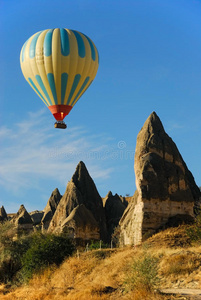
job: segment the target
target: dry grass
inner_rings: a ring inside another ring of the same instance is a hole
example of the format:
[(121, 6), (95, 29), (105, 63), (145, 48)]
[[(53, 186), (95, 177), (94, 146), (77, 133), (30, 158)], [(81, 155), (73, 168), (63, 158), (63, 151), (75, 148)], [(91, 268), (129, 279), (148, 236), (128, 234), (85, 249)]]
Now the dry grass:
[[(114, 299), (120, 299), (120, 295), (123, 296), (120, 288), (124, 280), (124, 270), (129, 260), (131, 260), (135, 250), (129, 248), (129, 249), (112, 250), (96, 251), (81, 254), (79, 258), (73, 257), (67, 260), (58, 268), (54, 270), (47, 270), (42, 274), (34, 277), (31, 281), (28, 286), (23, 286), (8, 294), (0, 297), (3, 299), (27, 299), (31, 300), (54, 299), (68, 299), (72, 300), (80, 299), (78, 300), (85, 299), (108, 299), (108, 295), (113, 294)], [(105, 253), (103, 257), (99, 253)]]
[(193, 247), (189, 245), (188, 237), (185, 234), (185, 228), (181, 227), (176, 229), (169, 229), (152, 237), (141, 247), (135, 248), (131, 247), (119, 249), (95, 251), (85, 253), (81, 253), (79, 257), (75, 256), (68, 259), (58, 268), (47, 269), (43, 274), (39, 274), (32, 279), (29, 284), (17, 288), (12, 291), (5, 286), (0, 286), (0, 299), (4, 300), (44, 300), (48, 299), (63, 300), (87, 300), (91, 299), (96, 300), (106, 300), (104, 299), (116, 300), (120, 299), (125, 300), (155, 300), (180, 299), (162, 295), (153, 291), (148, 291), (145, 287), (125, 293), (124, 283), (127, 275), (130, 269), (133, 259), (137, 260), (146, 253), (159, 259), (159, 276), (161, 280), (160, 287), (165, 288), (170, 287), (201, 288), (201, 246)]
[(181, 226), (174, 228), (169, 228), (154, 235), (145, 242), (145, 244), (147, 243), (153, 247), (160, 248), (160, 247), (171, 248), (187, 248), (191, 246), (191, 240), (187, 233), (187, 228), (189, 228), (189, 226), (187, 225), (181, 225)]

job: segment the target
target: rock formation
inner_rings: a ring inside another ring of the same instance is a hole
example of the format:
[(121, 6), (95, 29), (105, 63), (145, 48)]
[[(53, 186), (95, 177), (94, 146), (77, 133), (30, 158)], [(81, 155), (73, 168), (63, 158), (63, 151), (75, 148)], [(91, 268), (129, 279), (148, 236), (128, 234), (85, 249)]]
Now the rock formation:
[(37, 211), (33, 211), (29, 213), (30, 216), (32, 220), (34, 226), (36, 226), (41, 224), (41, 221), (43, 217), (44, 213), (45, 212), (41, 211), (35, 210)]
[(93, 215), (90, 210), (87, 209), (84, 204), (82, 204), (75, 207), (70, 214), (64, 221), (61, 225), (62, 229), (63, 232), (67, 231), (68, 235), (72, 238), (79, 242), (80, 245), (83, 241), (92, 240), (96, 240), (100, 239), (100, 231), (99, 226)]
[(3, 206), (1, 207), (0, 208), (0, 222), (3, 222), (7, 220), (8, 219), (7, 214), (4, 208), (4, 206)]
[[(64, 194), (59, 203), (55, 213), (49, 226), (49, 231), (60, 231), (64, 230), (62, 224), (69, 224), (64, 222), (66, 218), (68, 218), (72, 211), (79, 205), (83, 204), (86, 209), (90, 211), (97, 223), (99, 227), (99, 238), (105, 241), (106, 239), (106, 227), (105, 216), (101, 197), (100, 196), (93, 181), (88, 172), (84, 163), (80, 161), (77, 166), (76, 170), (70, 182), (68, 182), (66, 190)], [(90, 220), (89, 225), (90, 227), (91, 222)]]
[(30, 215), (29, 214), (25, 208), (24, 205), (21, 205), (17, 213), (15, 218), (13, 220), (19, 232), (23, 231), (24, 232), (29, 232), (33, 230), (33, 222)]
[(178, 216), (184, 216), (184, 220), (187, 216), (193, 220), (195, 205), (200, 202), (201, 193), (194, 180), (175, 144), (165, 131), (159, 118), (154, 111), (146, 121), (143, 127), (139, 133), (137, 139), (134, 168), (135, 169), (136, 183), (137, 190), (132, 200), (129, 204), (120, 222), (121, 234), (121, 240), (122, 244), (139, 244), (142, 240), (143, 235), (151, 234), (162, 227), (173, 217)]
[(127, 206), (127, 204), (126, 200), (118, 195), (116, 193), (114, 196), (110, 190), (107, 195), (103, 200), (103, 204), (105, 208), (106, 222), (107, 227), (108, 241), (110, 241), (112, 233), (114, 232), (115, 227), (117, 227), (122, 216)]
[(58, 205), (60, 201), (62, 196), (61, 195), (58, 189), (56, 188), (52, 193), (50, 197), (44, 210), (44, 214), (43, 217), (41, 221), (42, 225), (42, 229), (44, 230), (45, 229), (47, 230), (54, 214)]

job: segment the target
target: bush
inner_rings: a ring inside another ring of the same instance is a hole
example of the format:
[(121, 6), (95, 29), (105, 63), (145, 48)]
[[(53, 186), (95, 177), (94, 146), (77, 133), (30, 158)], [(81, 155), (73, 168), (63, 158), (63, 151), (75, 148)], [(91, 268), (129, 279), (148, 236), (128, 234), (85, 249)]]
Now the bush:
[(135, 258), (132, 263), (129, 269), (129, 273), (126, 277), (125, 283), (125, 287), (126, 291), (132, 291), (136, 289), (144, 289), (148, 291), (152, 291), (157, 285), (159, 283), (158, 270), (158, 259), (145, 252), (143, 256), (141, 258), (137, 259)]
[(72, 254), (74, 250), (74, 246), (70, 240), (64, 236), (60, 235), (61, 236), (50, 234), (45, 235), (40, 233), (36, 233), (33, 237), (29, 248), (22, 257), (21, 261), (22, 265), (22, 269), (20, 273), (24, 281), (29, 280), (33, 274), (42, 270), (50, 265), (55, 264), (57, 265), (61, 264), (64, 259)]
[(21, 266), (21, 257), (27, 250), (29, 246), (29, 243), (27, 238), (23, 237), (17, 240), (15, 240), (17, 232), (15, 227), (13, 223), (7, 221), (1, 224), (0, 225), (0, 282), (5, 283), (12, 281), (17, 272), (20, 270)]
[(0, 282), (3, 283), (25, 281), (31, 278), (32, 274), (38, 271), (43, 269), (47, 266), (54, 264), (59, 265), (63, 261), (65, 257), (71, 255), (74, 250), (74, 246), (70, 240), (62, 235), (58, 236), (51, 234), (31, 233), (31, 234), (22, 236), (16, 239), (16, 231), (12, 223), (8, 222), (0, 225)]
[(104, 249), (109, 248), (108, 244), (106, 244), (101, 241), (91, 241), (91, 244), (89, 246), (89, 250)]
[(194, 242), (201, 243), (201, 213), (200, 213), (196, 216), (195, 223), (191, 226), (187, 227), (186, 232), (189, 237), (193, 243)]
[(10, 245), (10, 244), (13, 240), (13, 238), (17, 235), (17, 231), (14, 224), (9, 221), (4, 221), (6, 222), (0, 223), (0, 248), (4, 247), (5, 246)]

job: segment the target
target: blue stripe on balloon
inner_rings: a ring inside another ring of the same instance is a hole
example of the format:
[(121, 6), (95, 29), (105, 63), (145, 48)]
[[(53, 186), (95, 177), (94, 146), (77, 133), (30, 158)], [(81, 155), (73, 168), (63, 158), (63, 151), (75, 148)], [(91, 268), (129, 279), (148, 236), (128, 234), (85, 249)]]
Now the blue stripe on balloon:
[(36, 91), (40, 96), (46, 104), (47, 105), (48, 105), (45, 98), (43, 96), (38, 89), (34, 83), (31, 78), (28, 78), (29, 83), (32, 87), (32, 88), (36, 90)]
[(44, 55), (47, 57), (51, 55), (52, 53), (52, 36), (54, 29), (50, 29), (45, 36), (44, 42), (43, 47), (44, 45)]
[(29, 52), (29, 56), (30, 58), (34, 58), (35, 56), (35, 51), (36, 45), (38, 38), (41, 33), (41, 31), (37, 33), (33, 38), (30, 45)]
[(66, 90), (68, 78), (68, 74), (66, 73), (62, 73), (61, 78), (61, 104), (64, 104)]
[(74, 93), (80, 80), (81, 76), (80, 74), (77, 74), (74, 79), (73, 85), (72, 85), (71, 89), (67, 102), (67, 104), (69, 104)]
[(93, 61), (97, 60), (96, 59), (96, 54), (94, 46), (92, 42), (87, 36), (83, 34), (86, 38), (88, 41), (90, 45), (91, 51), (91, 56)]
[(81, 58), (84, 58), (86, 54), (84, 42), (81, 36), (77, 31), (71, 30), (74, 34), (76, 38), (78, 46), (78, 53)]
[(82, 92), (88, 83), (90, 78), (91, 77), (86, 77), (86, 78), (79, 91), (73, 101), (71, 105), (73, 106), (75, 102), (79, 97)]
[(45, 95), (49, 102), (51, 102), (50, 98), (45, 87), (41, 78), (40, 75), (36, 75), (35, 77), (41, 89)]
[(63, 56), (68, 56), (70, 54), (70, 50), (69, 39), (67, 31), (63, 28), (60, 29), (61, 45), (61, 52)]
[(54, 76), (52, 73), (48, 73), (47, 76), (48, 80), (52, 93), (55, 103), (56, 104), (58, 103), (56, 89), (55, 83)]
[(23, 46), (21, 54), (21, 59), (23, 63), (24, 60), (24, 55), (25, 57), (24, 53), (25, 55), (25, 50), (28, 40), (27, 40)]

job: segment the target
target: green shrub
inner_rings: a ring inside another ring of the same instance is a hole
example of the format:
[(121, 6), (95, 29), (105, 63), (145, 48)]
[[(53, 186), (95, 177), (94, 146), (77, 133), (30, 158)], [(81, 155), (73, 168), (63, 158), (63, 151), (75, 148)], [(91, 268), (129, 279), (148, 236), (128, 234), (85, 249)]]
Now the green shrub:
[(195, 225), (194, 225), (190, 226), (190, 227), (186, 229), (187, 234), (192, 242), (196, 242), (199, 243), (201, 242), (201, 228), (200, 228)]
[(36, 233), (32, 238), (29, 249), (25, 253), (22, 257), (21, 261), (22, 265), (22, 269), (19, 275), (26, 281), (30, 279), (34, 273), (38, 272), (42, 270), (48, 266), (54, 264), (59, 265), (64, 259), (72, 254), (75, 248), (71, 241), (67, 238), (61, 235), (46, 234)]
[(0, 282), (5, 283), (12, 281), (16, 274), (21, 268), (21, 257), (27, 249), (26, 250), (26, 246), (24, 247), (23, 248), (23, 244), (18, 242), (19, 241), (12, 241), (9, 245), (1, 249), (0, 256)]
[(14, 224), (9, 221), (0, 224), (0, 282), (3, 283), (7, 283), (13, 280), (13, 279), (18, 271), (20, 270), (21, 266), (21, 257), (27, 250), (29, 246), (28, 238), (22, 237), (19, 239), (15, 240), (17, 231), (14, 225)]
[(128, 291), (132, 291), (136, 289), (145, 289), (149, 291), (153, 290), (157, 285), (159, 283), (158, 270), (158, 259), (145, 252), (139, 260), (135, 258), (129, 268), (128, 274), (126, 275), (125, 286), (125, 290)]
[(0, 249), (5, 246), (9, 245), (13, 240), (17, 233), (17, 231), (14, 224), (9, 221), (5, 221), (5, 222), (0, 223)]
[(13, 223), (6, 223), (0, 225), (0, 283), (16, 282), (27, 280), (31, 278), (32, 274), (44, 268), (49, 265), (54, 264), (58, 265), (62, 262), (64, 258), (72, 254), (74, 250), (74, 246), (70, 240), (62, 235), (58, 236), (51, 234), (33, 233), (16, 238), (16, 232), (12, 224)]
[(104, 243), (101, 241), (94, 241), (92, 240), (90, 245), (89, 246), (89, 250), (104, 249), (109, 248), (109, 245)]
[(189, 237), (193, 243), (194, 242), (201, 243), (201, 214), (199, 211), (199, 213), (196, 217), (195, 222), (194, 224), (188, 227), (187, 226), (186, 232)]

